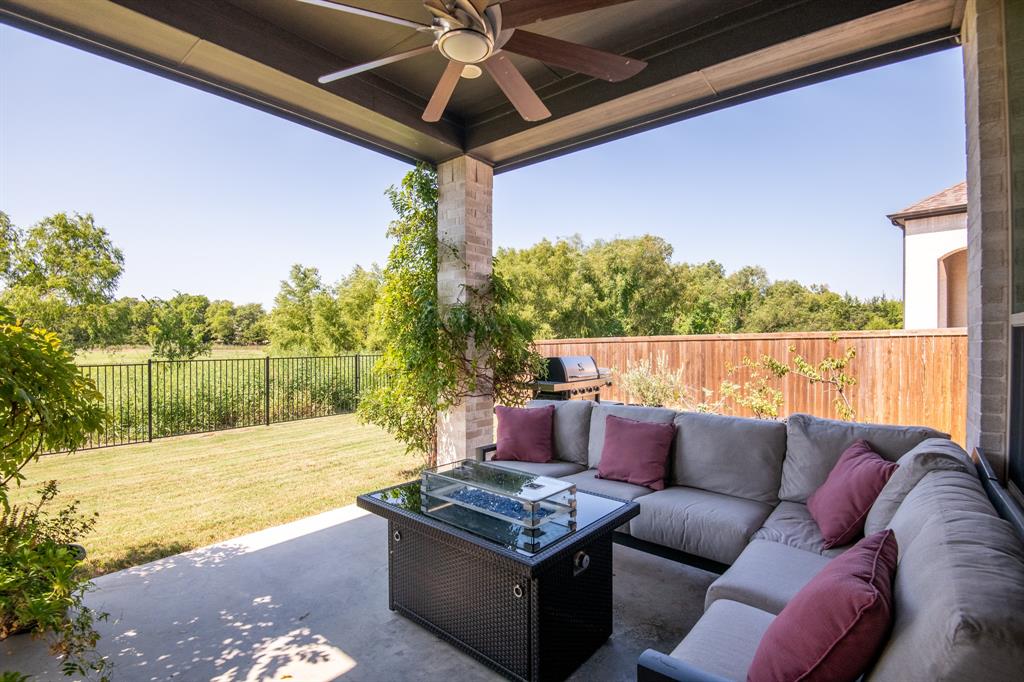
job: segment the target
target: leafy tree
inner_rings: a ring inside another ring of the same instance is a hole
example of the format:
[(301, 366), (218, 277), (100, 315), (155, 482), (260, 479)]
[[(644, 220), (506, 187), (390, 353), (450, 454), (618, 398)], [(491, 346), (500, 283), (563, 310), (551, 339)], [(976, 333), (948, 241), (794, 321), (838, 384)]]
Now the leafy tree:
[(540, 370), (542, 360), (532, 349), (532, 326), (518, 314), (512, 290), (497, 273), (484, 287), (468, 289), (462, 302), (442, 306), (438, 298), (437, 279), (439, 249), (452, 249), (454, 256), (462, 257), (453, 245), (440, 243), (437, 233), (437, 181), (434, 169), (422, 165), (407, 174), (399, 187), (392, 187), (386, 192), (398, 217), (389, 226), (388, 235), (396, 240), (383, 273), (383, 282), (376, 308), (376, 326), (383, 343), (383, 354), (376, 369), (389, 377), (390, 385), (367, 393), (359, 403), (360, 418), (383, 427), (405, 443), (408, 449), (425, 455), (429, 465), (436, 461), (436, 414), (457, 404), (470, 395), (492, 395), (503, 404), (520, 404), (529, 395), (524, 382)]
[(90, 345), (104, 347), (132, 344), (132, 300), (127, 298), (115, 300), (107, 304), (97, 307), (94, 321), (95, 326), (90, 333)]
[(224, 300), (218, 300), (210, 303), (205, 314), (211, 337), (214, 341), (224, 344), (232, 344), (236, 342), (235, 314), (236, 312), (234, 304), (230, 301)]
[(81, 374), (55, 333), (33, 327), (17, 319), (10, 310), (0, 307), (0, 504), (8, 508), (7, 493), (11, 483), (19, 484), (24, 478), (21, 472), (28, 462), (37, 460), (42, 451), (75, 450), (86, 442), (90, 435), (103, 429), (106, 417), (103, 400), (92, 381)]
[(357, 266), (351, 273), (340, 281), (336, 288), (336, 293), (341, 321), (348, 330), (351, 346), (348, 350), (374, 350), (380, 347), (373, 328), (373, 320), (374, 308), (381, 288), (383, 274), (377, 266), (367, 269)]
[(268, 319), (268, 335), (274, 350), (284, 352), (298, 352), (319, 355), (339, 353), (352, 348), (351, 331), (344, 322), (335, 292), (324, 284), (317, 269), (296, 264), (292, 266), (288, 280), (282, 281), (280, 290), (275, 299), (275, 306)]
[(519, 314), (534, 327), (541, 338), (578, 338), (600, 336), (607, 326), (606, 314), (593, 283), (593, 277), (587, 273), (583, 257), (585, 246), (578, 235), (568, 239), (560, 239), (553, 242), (546, 239), (526, 249), (499, 248), (495, 261), (495, 270), (517, 294)]
[[(98, 307), (111, 301), (123, 269), (123, 253), (114, 246), (105, 230), (96, 225), (92, 215), (58, 213), (41, 221), (7, 244), (1, 259), (9, 261), (9, 266), (0, 269), (4, 275), (6, 287), (0, 300), (17, 314), (60, 334), (63, 340), (73, 346), (88, 345), (96, 330), (95, 319)], [(7, 236), (16, 234), (5, 215), (2, 228)]]
[(324, 293), (324, 287), (317, 268), (307, 268), (295, 263), (290, 270), (289, 278), (281, 282), (280, 291), (275, 297), (274, 306), (268, 319), (268, 334), (274, 348), (283, 351), (303, 350), (312, 352), (315, 343), (313, 339), (315, 310), (314, 299)]
[(606, 242), (596, 241), (585, 253), (586, 268), (585, 275), (591, 282), (601, 302), (597, 309), (604, 311), (605, 327), (602, 336), (641, 336), (666, 334), (672, 331), (673, 312), (678, 295), (671, 260), (673, 248), (660, 237), (645, 235), (631, 239), (618, 239)]
[(154, 356), (170, 360), (191, 359), (210, 351), (212, 343), (205, 317), (206, 311), (210, 304), (206, 296), (179, 293), (169, 301), (153, 300), (153, 321), (149, 328), (149, 340)]
[(578, 236), (553, 242), (545, 240), (525, 249), (500, 249), (495, 267), (521, 297), (521, 314), (546, 338), (562, 338), (679, 333), (686, 334), (897, 328), (902, 326), (902, 304), (882, 298), (863, 300), (833, 292), (822, 286), (807, 286), (791, 280), (771, 281), (762, 267), (748, 266), (729, 274), (719, 262), (671, 263), (672, 248), (662, 239), (646, 236), (585, 244)]
[(149, 300), (128, 299), (130, 306), (130, 331), (127, 342), (128, 344), (141, 345), (149, 342), (149, 327), (153, 324), (154, 312), (154, 306)]
[(21, 238), (20, 232), (17, 229), (11, 222), (9, 216), (0, 210), (0, 281), (7, 282), (11, 275), (14, 262), (17, 252), (20, 246)]
[(237, 306), (234, 317), (235, 327), (235, 343), (246, 345), (255, 345), (267, 342), (266, 313), (262, 305), (255, 303), (250, 303)]

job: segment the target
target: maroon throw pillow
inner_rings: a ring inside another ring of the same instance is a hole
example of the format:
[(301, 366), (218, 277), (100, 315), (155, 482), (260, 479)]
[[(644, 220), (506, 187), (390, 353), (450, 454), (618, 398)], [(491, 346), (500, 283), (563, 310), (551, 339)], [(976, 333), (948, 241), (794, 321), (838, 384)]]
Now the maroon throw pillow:
[(898, 467), (897, 463), (888, 461), (874, 451), (866, 440), (861, 439), (856, 441), (843, 453), (822, 486), (811, 495), (807, 502), (808, 510), (820, 528), (825, 541), (824, 545), (826, 549), (848, 544), (863, 534), (865, 518), (881, 490)]
[(499, 461), (518, 461), (538, 463), (550, 462), (553, 458), (553, 419), (555, 408), (552, 404), (537, 408), (513, 408), (501, 406), (494, 407), (497, 417), (497, 448), (492, 459)]
[(598, 468), (597, 478), (621, 481), (643, 486), (656, 490), (664, 490), (669, 451), (675, 432), (675, 425), (637, 421), (610, 415), (606, 417), (604, 444)]
[(761, 639), (747, 676), (748, 682), (801, 682), (855, 680), (873, 664), (890, 631), (892, 616), (892, 585), (897, 563), (897, 543), (893, 530), (887, 529), (863, 539), (852, 548), (831, 561), (823, 570), (798, 592), (771, 623)]

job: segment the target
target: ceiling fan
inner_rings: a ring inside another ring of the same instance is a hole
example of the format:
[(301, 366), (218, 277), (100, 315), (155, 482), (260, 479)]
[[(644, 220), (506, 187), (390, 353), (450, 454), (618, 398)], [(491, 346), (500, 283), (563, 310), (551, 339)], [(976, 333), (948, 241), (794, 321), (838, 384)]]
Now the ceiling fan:
[(552, 65), (612, 82), (617, 82), (633, 76), (647, 66), (646, 62), (534, 33), (524, 31), (518, 27), (540, 21), (622, 3), (630, 0), (508, 0), (492, 5), (490, 0), (421, 0), (432, 18), (431, 23), (424, 23), (327, 0), (298, 0), (305, 3), (400, 25), (433, 34), (436, 40), (432, 44), (387, 56), (321, 76), (318, 81), (323, 84), (436, 50), (449, 60), (422, 115), (423, 121), (434, 122), (439, 121), (460, 78), (477, 78), (485, 69), (522, 117), (528, 121), (542, 120), (552, 115), (505, 53), (513, 53), (536, 59)]

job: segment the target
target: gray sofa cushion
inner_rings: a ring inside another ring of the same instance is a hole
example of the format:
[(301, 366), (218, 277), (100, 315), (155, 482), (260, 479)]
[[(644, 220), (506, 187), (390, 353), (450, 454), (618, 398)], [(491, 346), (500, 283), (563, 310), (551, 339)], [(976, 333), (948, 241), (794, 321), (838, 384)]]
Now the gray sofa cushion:
[(675, 418), (677, 433), (671, 456), (670, 480), (675, 484), (703, 489), (771, 504), (777, 504), (783, 460), (786, 452), (786, 424), (777, 421), (694, 413), (679, 413)]
[[(590, 469), (579, 473), (562, 477), (565, 480), (574, 482), (579, 490), (631, 501), (651, 493), (651, 489), (646, 487), (624, 482), (597, 478), (597, 469)], [(629, 521), (615, 529), (620, 532), (629, 534)]]
[(641, 508), (640, 515), (630, 521), (630, 534), (638, 538), (723, 563), (731, 563), (739, 556), (755, 531), (770, 514), (772, 507), (764, 503), (682, 486), (674, 486), (655, 492), (638, 499)]
[(652, 422), (668, 424), (672, 422), (676, 414), (673, 410), (662, 408), (619, 405), (604, 405), (597, 403), (592, 410), (589, 436), (588, 467), (596, 469), (599, 464), (605, 436), (605, 422), (608, 415), (612, 415), (636, 421)]
[(978, 513), (995, 517), (996, 513), (988, 499), (980, 482), (973, 473), (946, 470), (930, 472), (909, 492), (888, 525), (895, 533), (901, 556), (928, 522), (937, 515), (943, 514), (946, 510)]
[(899, 467), (882, 489), (869, 511), (865, 521), (864, 536), (871, 535), (886, 528), (905, 498), (927, 473), (938, 470), (953, 470), (975, 475), (975, 469), (969, 455), (960, 446), (948, 439), (940, 438), (931, 438), (923, 441), (898, 459)]
[(556, 458), (562, 460), (587, 466), (591, 413), (595, 403), (591, 401), (568, 400), (568, 401), (534, 400), (527, 403), (527, 407), (542, 407), (546, 405), (555, 405), (553, 424), (553, 444)]
[(783, 467), (779, 499), (803, 503), (824, 482), (842, 453), (857, 439), (866, 439), (879, 454), (891, 461), (895, 461), (925, 439), (949, 436), (930, 428), (856, 423), (826, 419), (804, 414), (793, 414), (787, 420), (787, 452)]
[(747, 673), (761, 639), (773, 619), (774, 615), (746, 605), (727, 600), (719, 600), (714, 602), (670, 655), (688, 663), (705, 672), (720, 676), (728, 680), (745, 681)]
[(560, 478), (584, 471), (585, 467), (579, 464), (558, 460), (542, 463), (502, 460), (504, 461), (490, 461), (491, 464), (528, 473), (555, 478)]
[(891, 637), (867, 679), (909, 681), (1020, 680), (1024, 669), (1024, 549), (1006, 521), (988, 514), (950, 508), (937, 512), (903, 552), (894, 582), (894, 619)]
[(782, 544), (765, 540), (753, 540), (743, 551), (733, 564), (711, 585), (706, 594), (705, 608), (709, 608), (716, 600), (725, 599), (742, 603), (777, 615), (791, 599), (832, 560), (822, 555)]
[(781, 501), (761, 527), (752, 538), (771, 541), (829, 557), (833, 557), (845, 551), (846, 547), (825, 549), (823, 536), (819, 527), (811, 515), (805, 504), (793, 502)]
[(562, 477), (564, 480), (571, 481), (576, 484), (578, 490), (595, 493), (620, 499), (632, 501), (642, 496), (652, 493), (651, 489), (646, 487), (624, 482), (597, 478), (597, 470), (592, 469)]

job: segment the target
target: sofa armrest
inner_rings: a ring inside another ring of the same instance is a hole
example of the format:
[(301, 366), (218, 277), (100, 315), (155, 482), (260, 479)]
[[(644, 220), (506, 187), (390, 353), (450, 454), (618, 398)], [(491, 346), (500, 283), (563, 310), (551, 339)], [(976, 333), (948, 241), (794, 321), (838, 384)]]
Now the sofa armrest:
[(488, 454), (496, 451), (497, 447), (496, 442), (475, 448), (475, 457), (477, 461), (486, 461), (488, 458)]
[(681, 660), (656, 651), (649, 648), (640, 655), (637, 666), (637, 682), (730, 682), (724, 678), (704, 671)]

